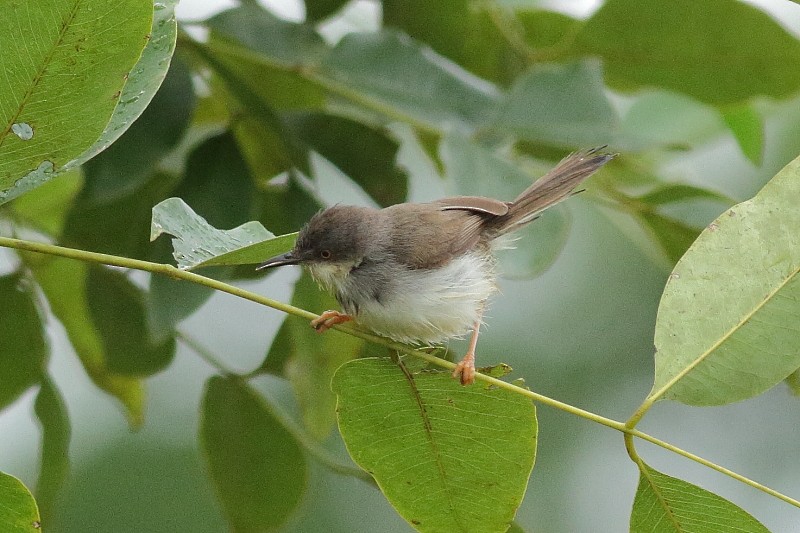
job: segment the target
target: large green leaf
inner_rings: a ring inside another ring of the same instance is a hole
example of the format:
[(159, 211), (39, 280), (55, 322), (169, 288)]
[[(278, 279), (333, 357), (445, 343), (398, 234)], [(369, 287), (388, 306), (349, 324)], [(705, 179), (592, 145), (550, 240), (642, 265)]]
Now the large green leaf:
[(35, 401), (34, 408), (42, 430), (41, 461), (40, 472), (36, 488), (36, 494), (41, 515), (45, 523), (49, 523), (53, 515), (57, 497), (69, 473), (69, 445), (71, 433), (71, 428), (64, 400), (48, 376), (41, 381), (41, 387)]
[(153, 20), (153, 0), (138, 0), (126, 2), (123, 9), (117, 0), (94, 0), (90, 3), (71, 0), (43, 0), (35, 2), (14, 2), (6, 5), (0, 23), (0, 71), (8, 73), (0, 79), (0, 157), (0, 203), (7, 201), (46, 181), (89, 148), (102, 134), (112, 115), (128, 76), (147, 44)]
[(389, 359), (356, 359), (342, 366), (334, 377), (333, 388), (338, 397), (339, 427), (350, 454), (356, 463), (373, 475), (384, 494), (403, 518), (420, 531), (441, 533), (454, 532), (506, 532), (524, 495), (536, 451), (537, 425), (534, 405), (529, 399), (505, 390), (478, 384), (464, 388), (447, 373), (426, 371), (411, 374)]
[(225, 513), (231, 523), (232, 531), (242, 532), (259, 531), (272, 531), (284, 524), (299, 504), (305, 490), (308, 479), (306, 459), (298, 443), (273, 415), (267, 403), (244, 384), (234, 379), (214, 377), (207, 384), (201, 409), (200, 439), (213, 482)]
[(85, 181), (84, 201), (106, 203), (132, 193), (151, 177), (160, 159), (172, 150), (184, 134), (194, 106), (195, 100), (190, 71), (182, 61), (173, 61), (168, 74), (147, 107), (141, 115), (121, 137), (102, 153), (85, 163), (84, 168)]
[(631, 514), (630, 533), (770, 533), (763, 525), (739, 507), (719, 496), (690, 483), (664, 474), (642, 464), (639, 482)]
[(41, 530), (41, 524), (38, 509), (34, 498), (25, 486), (16, 478), (0, 471), (0, 520), (0, 529), (5, 533), (35, 533)]
[(573, 49), (574, 53), (599, 55), (604, 59), (606, 78), (610, 85), (623, 89), (634, 89), (656, 86), (684, 93), (704, 102), (715, 104), (737, 103), (757, 95), (763, 95), (777, 98), (789, 96), (800, 88), (800, 70), (786, 67), (800, 63), (800, 43), (767, 14), (757, 8), (735, 0), (677, 0), (669, 2), (658, 0), (609, 0), (588, 20), (575, 39)]
[(296, 239), (296, 233), (275, 237), (258, 222), (251, 221), (231, 230), (218, 230), (210, 225), (179, 198), (170, 198), (154, 206), (151, 228), (151, 240), (155, 239), (163, 233), (173, 235), (174, 256), (180, 268), (191, 269), (206, 266), (249, 264), (258, 263), (273, 256), (291, 250)]
[(18, 273), (0, 277), (0, 344), (0, 410), (10, 404), (22, 393), (42, 378), (48, 352), (48, 348), (40, 315), (35, 302), (35, 295), (30, 284), (23, 280)]
[[(345, 362), (358, 356), (365, 347), (364, 341), (353, 336), (333, 331), (320, 335), (304, 320), (288, 316), (277, 334), (262, 367), (266, 371), (285, 375), (290, 381), (299, 402), (304, 424), (310, 434), (321, 440), (328, 436), (335, 422), (335, 396), (330, 389), (331, 380), (337, 368)], [(335, 300), (320, 289), (308, 274), (304, 273), (295, 285), (291, 303), (295, 306), (320, 313), (337, 307)]]
[(107, 356), (101, 335), (93, 321), (87, 299), (88, 265), (74, 260), (26, 254), (23, 256), (48, 301), (51, 311), (62, 324), (73, 347), (85, 370), (95, 384), (119, 400), (125, 409), (129, 423), (134, 428), (142, 425), (144, 414), (144, 392), (142, 383), (139, 379), (114, 373), (109, 367)]
[(595, 62), (579, 62), (565, 65), (549, 64), (536, 66), (517, 80), (500, 106), (494, 126), (498, 131), (510, 133), (529, 141), (546, 143), (551, 145), (568, 147), (581, 146), (596, 146), (607, 144), (618, 125), (617, 115), (604, 92), (601, 69)]
[(679, 262), (670, 276), (659, 307), (655, 336), (655, 383), (650, 397), (654, 399), (667, 398), (694, 405), (718, 405), (752, 397), (780, 382), (800, 366), (800, 338), (797, 327), (800, 310), (800, 243), (796, 232), (800, 225), (800, 157), (783, 169), (752, 199), (732, 207), (707, 227)]

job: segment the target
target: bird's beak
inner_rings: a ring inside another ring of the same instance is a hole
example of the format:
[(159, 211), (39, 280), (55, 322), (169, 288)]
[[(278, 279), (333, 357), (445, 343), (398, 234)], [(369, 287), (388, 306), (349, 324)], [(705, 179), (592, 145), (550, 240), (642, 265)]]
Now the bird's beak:
[(274, 267), (286, 265), (293, 265), (299, 263), (300, 259), (293, 255), (292, 251), (273, 257), (262, 263), (255, 269), (259, 271)]

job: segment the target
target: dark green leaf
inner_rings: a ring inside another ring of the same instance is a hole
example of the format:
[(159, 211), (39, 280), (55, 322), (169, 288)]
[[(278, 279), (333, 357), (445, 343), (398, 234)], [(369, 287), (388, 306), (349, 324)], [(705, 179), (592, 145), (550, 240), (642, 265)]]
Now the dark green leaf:
[(518, 79), (501, 105), (494, 126), (498, 131), (510, 133), (529, 141), (564, 147), (587, 146), (597, 146), (607, 144), (618, 125), (618, 119), (615, 111), (605, 95), (600, 66), (595, 63), (586, 61), (565, 65), (547, 64), (537, 66)]
[(779, 98), (795, 93), (800, 87), (800, 70), (785, 67), (800, 63), (800, 42), (785, 30), (771, 17), (757, 8), (734, 0), (680, 0), (669, 2), (657, 0), (609, 0), (590, 18), (575, 39), (574, 53), (600, 55), (604, 59), (607, 82), (617, 88), (631, 90), (652, 85), (684, 93), (704, 102), (715, 104), (739, 103), (759, 94)]
[(29, 283), (25, 282), (17, 273), (0, 277), (0, 353), (0, 411), (42, 378), (46, 359), (49, 351), (42, 323), (42, 319), (37, 308), (34, 294)]
[(252, 178), (234, 137), (230, 132), (225, 132), (202, 142), (188, 157), (184, 176), (180, 184), (173, 194), (192, 206), (193, 210), (215, 227), (228, 228), (243, 224), (252, 218), (251, 198), (254, 192), (254, 186)]
[(709, 200), (729, 204), (734, 203), (731, 199), (715, 191), (685, 184), (666, 184), (660, 186), (645, 194), (636, 197), (637, 200), (650, 204), (657, 205), (663, 205), (684, 202), (692, 200)]
[(535, 457), (537, 428), (535, 407), (529, 399), (505, 390), (478, 384), (464, 388), (446, 372), (407, 373), (389, 359), (358, 359), (342, 366), (334, 377), (333, 388), (338, 397), (338, 415), (340, 431), (354, 461), (374, 476), (384, 494), (401, 516), (421, 532), (506, 532), (524, 495)]
[(306, 460), (298, 443), (274, 416), (266, 402), (243, 384), (232, 379), (214, 377), (208, 382), (203, 399), (200, 438), (213, 483), (233, 531), (271, 531), (284, 524), (300, 502), (308, 480)]
[(151, 241), (163, 233), (173, 234), (174, 255), (180, 268), (189, 269), (204, 266), (248, 264), (254, 264), (291, 249), (296, 239), (296, 233), (274, 237), (258, 222), (249, 222), (231, 230), (219, 230), (211, 226), (179, 198), (168, 198), (154, 207), (151, 228)]
[(141, 381), (135, 378), (114, 373), (109, 368), (103, 340), (92, 318), (87, 300), (88, 264), (69, 259), (49, 257), (45, 259), (38, 255), (24, 254), (25, 260), (48, 301), (51, 311), (62, 324), (75, 351), (89, 376), (96, 385), (118, 399), (125, 409), (131, 427), (136, 428), (142, 424), (144, 415), (144, 393)]
[(785, 381), (790, 390), (792, 394), (796, 396), (800, 396), (800, 368), (788, 376)]
[(156, 345), (149, 336), (144, 305), (144, 294), (121, 273), (107, 268), (92, 265), (89, 269), (86, 297), (90, 313), (102, 340), (109, 370), (118, 374), (141, 377), (151, 375), (160, 371), (167, 367), (173, 358), (175, 350), (175, 338), (169, 338)]
[(760, 165), (763, 157), (765, 128), (764, 120), (756, 110), (751, 105), (744, 105), (733, 107), (727, 107), (722, 110), (722, 115), (726, 124), (732, 133), (744, 155), (755, 165)]
[(534, 49), (556, 47), (581, 27), (582, 21), (573, 18), (565, 14), (552, 11), (530, 10), (521, 10), (516, 12), (516, 18), (524, 29), (525, 41)]
[(315, 22), (326, 18), (334, 14), (349, 2), (349, 0), (305, 0), (306, 14), (306, 18), (308, 21)]
[(667, 257), (671, 264), (676, 263), (683, 255), (697, 237), (701, 230), (687, 225), (679, 221), (655, 212), (644, 212), (639, 215), (642, 222), (650, 230)]
[(69, 473), (69, 445), (71, 433), (71, 428), (65, 404), (59, 392), (55, 387), (49, 377), (44, 377), (41, 382), (41, 387), (35, 401), (34, 408), (42, 429), (41, 462), (40, 473), (36, 489), (36, 494), (42, 518), (46, 523), (51, 523), (58, 495)]
[(89, 192), (85, 190), (80, 193), (72, 204), (67, 216), (61, 241), (64, 245), (104, 253), (140, 259), (149, 259), (154, 251), (149, 241), (148, 226), (153, 206), (169, 195), (174, 187), (176, 178), (160, 173), (156, 173), (149, 176), (148, 180), (131, 193), (107, 203), (99, 204), (92, 199)]
[(288, 123), (298, 137), (308, 144), (309, 148), (319, 153), (334, 164), (357, 184), (379, 204), (385, 206), (405, 201), (407, 193), (407, 180), (405, 175), (395, 164), (399, 145), (384, 132), (361, 124), (355, 121), (330, 115), (305, 113), (291, 116)]
[(53, 0), (45, 2), (14, 2), (5, 5), (0, 24), (0, 71), (15, 74), (0, 77), (0, 143), (0, 204), (42, 184), (90, 147), (102, 134), (112, 115), (127, 77), (145, 47), (153, 20), (153, 0), (135, 0), (120, 9), (116, 0), (97, 0), (90, 3), (76, 3), (70, 0)]
[(194, 93), (188, 68), (181, 61), (173, 61), (169, 72), (160, 88), (140, 117), (114, 144), (84, 165), (85, 186), (82, 196), (85, 202), (108, 203), (130, 194), (147, 182), (152, 175), (159, 160), (175, 146), (182, 136), (187, 125), (194, 106)]
[(694, 533), (721, 533), (725, 532), (750, 533), (770, 533), (763, 525), (746, 512), (729, 501), (719, 496), (687, 482), (661, 473), (642, 463), (639, 485), (636, 494), (631, 515), (630, 533), (684, 533), (690, 531)]
[(25, 486), (16, 478), (7, 474), (0, 472), (0, 511), (0, 530), (6, 533), (36, 533), (42, 530), (38, 509), (34, 498)]

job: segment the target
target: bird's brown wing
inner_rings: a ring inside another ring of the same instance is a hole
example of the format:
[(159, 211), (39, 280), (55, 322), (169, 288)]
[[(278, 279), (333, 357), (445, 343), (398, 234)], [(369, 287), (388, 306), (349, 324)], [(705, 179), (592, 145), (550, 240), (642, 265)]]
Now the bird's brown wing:
[(446, 264), (454, 257), (484, 244), (482, 240), (486, 222), (506, 212), (508, 208), (503, 202), (476, 197), (455, 197), (424, 204), (403, 204), (386, 208), (392, 212), (390, 219), (392, 222), (390, 251), (397, 260), (414, 269), (434, 268)]

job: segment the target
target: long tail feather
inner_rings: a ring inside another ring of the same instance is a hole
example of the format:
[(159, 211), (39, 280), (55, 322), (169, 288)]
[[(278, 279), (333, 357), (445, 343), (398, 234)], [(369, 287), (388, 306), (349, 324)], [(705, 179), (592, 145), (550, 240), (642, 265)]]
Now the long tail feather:
[(616, 155), (600, 152), (606, 147), (601, 147), (574, 153), (566, 157), (553, 168), (524, 191), (510, 204), (508, 213), (497, 220), (497, 233), (502, 234), (516, 230), (535, 219), (543, 211), (569, 197), (577, 186), (614, 157)]

